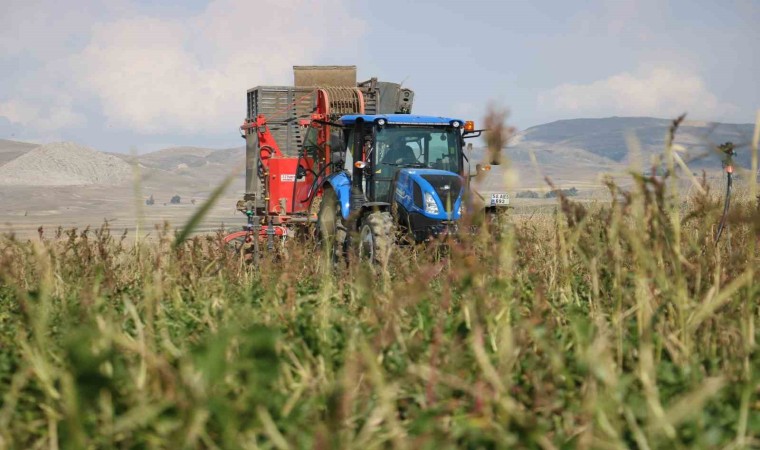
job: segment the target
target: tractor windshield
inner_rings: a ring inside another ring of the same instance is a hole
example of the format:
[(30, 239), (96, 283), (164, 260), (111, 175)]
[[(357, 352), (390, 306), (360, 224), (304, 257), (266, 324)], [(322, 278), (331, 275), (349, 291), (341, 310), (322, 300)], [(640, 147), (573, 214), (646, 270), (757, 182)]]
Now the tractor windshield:
[(456, 173), (460, 172), (461, 147), (459, 131), (451, 127), (439, 127), (388, 126), (378, 129), (376, 136), (376, 161), (379, 168), (412, 165), (449, 171)]
[(376, 136), (374, 161), (376, 165), (374, 177), (376, 201), (383, 201), (389, 195), (390, 185), (395, 174), (401, 167), (413, 167), (439, 169), (459, 174), (461, 170), (462, 158), (460, 130), (447, 126), (387, 126), (377, 129)]

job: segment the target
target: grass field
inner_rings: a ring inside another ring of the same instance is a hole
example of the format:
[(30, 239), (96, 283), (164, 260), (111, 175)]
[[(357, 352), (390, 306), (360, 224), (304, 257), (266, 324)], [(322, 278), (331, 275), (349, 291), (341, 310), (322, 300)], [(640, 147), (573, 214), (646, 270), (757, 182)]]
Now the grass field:
[(7, 236), (0, 240), (0, 448), (364, 448), (750, 448), (760, 446), (759, 265), (760, 214), (756, 200), (745, 192), (734, 199), (727, 231), (718, 243), (713, 240), (723, 204), (719, 195), (696, 191), (685, 201), (668, 188), (669, 179), (639, 177), (632, 190), (614, 193), (612, 203), (593, 205), (558, 198), (556, 213), (514, 216), (499, 234), (480, 233), (444, 248), (396, 248), (388, 267), (332, 267), (313, 243), (290, 242), (286, 251), (252, 268), (225, 252), (218, 236), (198, 236), (176, 246), (168, 228), (149, 243), (110, 233), (107, 228), (67, 231), (24, 242)]

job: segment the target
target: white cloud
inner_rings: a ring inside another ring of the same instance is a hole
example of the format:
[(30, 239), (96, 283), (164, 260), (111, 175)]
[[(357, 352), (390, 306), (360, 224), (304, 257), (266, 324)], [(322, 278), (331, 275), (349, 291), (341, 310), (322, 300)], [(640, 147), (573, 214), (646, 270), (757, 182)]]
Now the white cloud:
[(574, 29), (582, 33), (599, 36), (618, 36), (622, 34), (632, 35), (640, 39), (646, 39), (652, 37), (652, 29), (659, 26), (666, 16), (668, 6), (662, 2), (654, 0), (600, 2), (596, 8), (582, 8), (569, 19)]
[(38, 60), (45, 60), (64, 57), (71, 54), (71, 48), (84, 45), (89, 35), (91, 25), (98, 19), (103, 20), (125, 11), (125, 0), (110, 0), (106, 2), (95, 0), (79, 0), (65, 4), (54, 0), (3, 0), (0, 10), (0, 56), (18, 56)]
[[(149, 14), (125, 0), (117, 0), (110, 8), (101, 7), (86, 0), (77, 8), (61, 10), (54, 1), (8, 0), (14, 3), (0, 19), (0, 61), (21, 61), (29, 66), (5, 77), (5, 86), (0, 86), (0, 114), (11, 122), (34, 129), (44, 119), (46, 128), (82, 125), (86, 120), (83, 113), (91, 111), (93, 102), (99, 105), (110, 127), (146, 134), (163, 133), (234, 133), (245, 112), (245, 91), (258, 84), (290, 84), (292, 65), (305, 64), (353, 62), (359, 40), (364, 31), (364, 23), (348, 14), (345, 0), (308, 1), (246, 0), (212, 0), (199, 14), (167, 17), (165, 13)], [(20, 73), (32, 73), (28, 78)]]
[(12, 99), (4, 102), (0, 102), (0, 116), (5, 118), (12, 123), (17, 124), (22, 124), (31, 122), (38, 119), (39, 115), (39, 108), (24, 101)]
[(24, 125), (35, 124), (48, 131), (55, 130), (84, 125), (87, 122), (85, 116), (74, 111), (70, 106), (62, 105), (56, 105), (45, 108), (40, 108), (36, 104), (23, 100), (15, 99), (11, 99), (0, 103), (0, 117), (5, 117), (10, 123)]
[(257, 84), (290, 84), (290, 69), (293, 64), (315, 63), (329, 53), (353, 48), (356, 36), (362, 33), (363, 23), (349, 16), (338, 0), (316, 3), (308, 1), (283, 2), (268, 0), (254, 2), (239, 0), (217, 0), (212, 2), (202, 14), (188, 20), (165, 20), (148, 17), (138, 17), (99, 25), (94, 28), (91, 42), (76, 59), (76, 70), (84, 88), (88, 88), (100, 99), (103, 110), (111, 125), (144, 133), (156, 133), (164, 131), (201, 132), (233, 130), (245, 113), (245, 91)]
[(57, 105), (49, 108), (47, 115), (43, 117), (42, 126), (55, 130), (60, 130), (72, 127), (77, 127), (87, 124), (87, 119), (84, 115), (74, 111), (70, 106)]
[(665, 68), (655, 68), (641, 71), (635, 74), (623, 73), (587, 84), (563, 84), (539, 95), (539, 106), (555, 112), (567, 113), (577, 116), (605, 116), (616, 115), (670, 117), (686, 112), (693, 118), (719, 119), (735, 113), (737, 108), (733, 105), (721, 101), (709, 91), (702, 78), (688, 71)]

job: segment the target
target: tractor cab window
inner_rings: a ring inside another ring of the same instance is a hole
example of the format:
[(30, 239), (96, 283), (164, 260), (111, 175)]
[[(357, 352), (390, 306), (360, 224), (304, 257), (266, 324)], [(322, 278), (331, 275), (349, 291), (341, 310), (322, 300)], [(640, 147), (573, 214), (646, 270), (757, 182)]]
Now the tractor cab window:
[[(307, 128), (303, 140), (303, 148), (306, 156), (316, 160), (327, 157), (325, 154), (325, 146), (323, 142), (320, 146), (320, 129), (312, 126)], [(337, 127), (331, 127), (329, 131), (329, 146), (332, 154), (330, 155), (331, 160), (344, 160), (343, 154), (347, 148), (343, 136), (343, 130)]]
[(461, 172), (461, 140), (458, 130), (450, 127), (434, 126), (387, 126), (377, 129), (374, 153), (375, 168), (374, 172), (375, 192), (375, 201), (390, 201), (391, 185), (395, 174), (400, 168), (411, 167), (436, 169), (449, 171), (457, 174)]
[(318, 143), (318, 130), (313, 127), (308, 127), (305, 134), (304, 138), (303, 147), (305, 154), (309, 157), (316, 159), (321, 152)]
[(436, 169), (450, 171), (455, 173), (459, 173), (459, 165), (457, 147), (458, 144), (453, 143), (449, 133), (443, 132), (431, 133), (429, 137), (429, 141), (427, 145), (428, 149), (426, 153), (426, 158), (425, 162), (427, 166)]
[(345, 143), (342, 129), (335, 127), (331, 127), (329, 135), (329, 145), (330, 155), (324, 155), (329, 157), (331, 162), (346, 162), (346, 143)]
[(343, 135), (346, 148), (344, 161), (345, 161), (344, 169), (350, 173), (353, 168), (353, 160), (354, 138), (354, 130), (345, 130)]

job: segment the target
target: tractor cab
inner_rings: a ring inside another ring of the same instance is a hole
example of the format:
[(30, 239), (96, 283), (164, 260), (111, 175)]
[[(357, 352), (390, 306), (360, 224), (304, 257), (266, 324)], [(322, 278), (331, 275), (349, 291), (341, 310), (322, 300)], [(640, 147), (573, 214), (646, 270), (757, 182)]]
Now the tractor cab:
[(342, 172), (336, 172), (327, 179), (326, 191), (331, 191), (323, 203), (328, 209), (334, 194), (340, 217), (336, 218), (346, 230), (359, 231), (361, 236), (360, 249), (365, 240), (391, 229), (401, 231), (415, 241), (420, 242), (456, 228), (456, 221), (461, 217), (465, 182), (463, 138), (466, 133), (464, 121), (452, 118), (399, 114), (381, 115), (348, 115), (341, 117), (339, 122), (344, 131), (345, 150)]
[(395, 191), (394, 186), (400, 174), (421, 174), (458, 177), (463, 173), (463, 161), (461, 129), (463, 122), (459, 120), (440, 117), (414, 116), (406, 114), (390, 114), (386, 115), (362, 115), (343, 116), (340, 121), (345, 127), (345, 140), (348, 145), (346, 159), (351, 165), (352, 178), (356, 187), (360, 184), (368, 202), (375, 202), (393, 203)]

